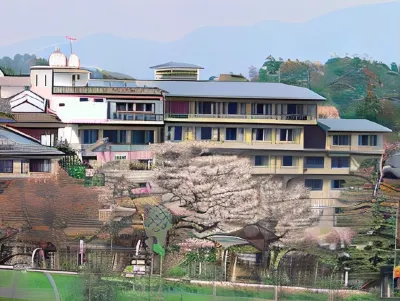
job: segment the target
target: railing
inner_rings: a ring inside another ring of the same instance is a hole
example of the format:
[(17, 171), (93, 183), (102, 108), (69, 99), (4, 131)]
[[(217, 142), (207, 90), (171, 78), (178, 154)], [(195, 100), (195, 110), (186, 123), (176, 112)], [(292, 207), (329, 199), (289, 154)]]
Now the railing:
[(73, 87), (61, 86), (53, 86), (53, 94), (84, 94), (93, 95), (100, 94), (98, 95), (106, 94), (129, 95), (133, 94), (148, 95), (155, 95), (162, 96), (162, 90), (158, 88), (140, 87), (96, 87), (80, 86), (82, 87), (77, 86)]
[(116, 120), (135, 121), (163, 121), (163, 114), (158, 114), (138, 113), (134, 113), (126, 112), (122, 113), (118, 112), (114, 112), (112, 115), (112, 120)]
[(185, 114), (165, 113), (166, 118), (186, 119), (197, 118), (206, 118), (229, 119), (255, 119), (286, 120), (316, 120), (316, 115), (292, 114), (286, 114), (264, 115), (257, 115), (235, 114)]

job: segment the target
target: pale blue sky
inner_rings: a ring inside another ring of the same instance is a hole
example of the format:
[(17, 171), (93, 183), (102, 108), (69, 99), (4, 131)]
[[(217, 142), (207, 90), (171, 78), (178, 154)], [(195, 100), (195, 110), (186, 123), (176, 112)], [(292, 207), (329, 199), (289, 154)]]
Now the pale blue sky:
[(302, 22), (336, 10), (366, 4), (393, 2), (393, 0), (13, 0), (7, 1), (3, 0), (1, 4), (1, 18), (2, 30), (0, 46), (32, 38), (44, 36), (52, 36), (71, 35), (81, 38), (92, 33), (109, 33), (124, 37), (137, 37), (160, 41), (169, 41), (179, 39), (193, 30), (204, 26), (249, 25), (266, 20), (277, 20), (289, 22)]

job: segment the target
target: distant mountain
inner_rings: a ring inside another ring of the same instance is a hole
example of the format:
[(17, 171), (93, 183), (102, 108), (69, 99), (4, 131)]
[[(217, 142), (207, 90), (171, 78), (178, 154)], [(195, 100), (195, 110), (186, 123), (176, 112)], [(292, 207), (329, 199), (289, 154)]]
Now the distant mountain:
[[(398, 37), (400, 2), (396, 2), (350, 8), (328, 14), (304, 23), (285, 23), (273, 21), (265, 21), (252, 26), (220, 27), (205, 27), (194, 31), (180, 40), (172, 42), (158, 42), (141, 39), (122, 38), (107, 34), (96, 34), (82, 38), (74, 44), (74, 52), (80, 56), (82, 64), (89, 67), (98, 67), (131, 75), (136, 78), (153, 78), (153, 73), (148, 67), (173, 60), (201, 65), (206, 69), (201, 72), (201, 79), (207, 79), (211, 76), (230, 72), (247, 74), (249, 65), (261, 66), (269, 54), (286, 59), (312, 60), (327, 61), (333, 52), (343, 55), (347, 53), (363, 55), (365, 53), (379, 61), (383, 61), (389, 64), (393, 61), (400, 61)], [(47, 57), (55, 47), (43, 48), (50, 45), (64, 43), (61, 47), (63, 51), (69, 53), (69, 47), (64, 37), (44, 37), (7, 46), (0, 47), (0, 56), (12, 56), (17, 53), (34, 53), (39, 57)]]

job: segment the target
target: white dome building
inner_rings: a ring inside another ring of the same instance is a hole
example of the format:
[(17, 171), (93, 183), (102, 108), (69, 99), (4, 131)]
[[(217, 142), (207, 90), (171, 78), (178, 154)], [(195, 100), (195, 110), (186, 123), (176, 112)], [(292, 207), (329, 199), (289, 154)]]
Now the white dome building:
[(78, 56), (76, 54), (72, 53), (71, 53), (68, 60), (68, 67), (79, 68), (80, 66), (80, 60)]
[(66, 67), (67, 65), (67, 57), (61, 52), (59, 48), (58, 48), (50, 55), (49, 60), (49, 66), (52, 67)]

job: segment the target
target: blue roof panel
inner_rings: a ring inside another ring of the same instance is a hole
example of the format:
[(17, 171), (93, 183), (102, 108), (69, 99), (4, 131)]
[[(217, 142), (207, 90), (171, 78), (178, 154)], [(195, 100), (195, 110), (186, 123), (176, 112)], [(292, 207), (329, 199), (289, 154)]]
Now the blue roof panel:
[(371, 121), (364, 119), (318, 119), (318, 125), (326, 131), (339, 132), (379, 132), (385, 133), (393, 132), (390, 129)]

